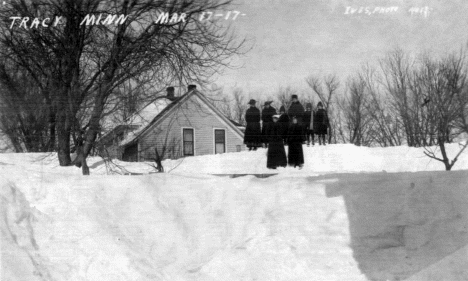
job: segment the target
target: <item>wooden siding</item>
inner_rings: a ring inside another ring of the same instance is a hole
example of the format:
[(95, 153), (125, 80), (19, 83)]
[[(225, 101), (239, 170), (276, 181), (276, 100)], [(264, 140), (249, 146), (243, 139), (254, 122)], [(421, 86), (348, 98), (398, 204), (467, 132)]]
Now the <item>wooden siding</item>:
[(97, 148), (98, 154), (103, 157), (115, 158), (121, 160), (124, 152), (124, 147), (120, 146), (119, 144), (122, 140), (126, 134), (138, 128), (138, 126), (128, 126), (124, 127), (122, 126), (114, 130), (107, 135), (104, 140), (99, 140)]
[(109, 141), (105, 143), (100, 143), (98, 147), (98, 154), (103, 157), (106, 157), (120, 159), (122, 158), (123, 148), (118, 146), (118, 142), (115, 135), (115, 137)]
[(243, 138), (236, 133), (213, 111), (202, 101), (195, 94), (185, 102), (177, 106), (174, 112), (166, 117), (156, 126), (150, 129), (143, 134), (139, 140), (139, 161), (152, 161), (155, 157), (155, 153), (154, 148), (156, 147), (161, 155), (164, 151), (164, 158), (174, 159), (183, 157), (182, 128), (193, 128), (195, 137), (194, 142), (195, 151), (194, 156), (201, 155), (214, 154), (214, 129), (225, 129), (226, 135), (226, 152), (237, 152), (239, 145), (241, 150), (244, 150)]

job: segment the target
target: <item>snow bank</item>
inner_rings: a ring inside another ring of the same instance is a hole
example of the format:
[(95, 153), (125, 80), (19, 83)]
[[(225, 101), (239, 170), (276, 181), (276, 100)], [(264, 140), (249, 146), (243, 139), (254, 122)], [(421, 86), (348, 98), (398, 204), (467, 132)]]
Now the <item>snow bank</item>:
[[(378, 173), (365, 176), (348, 174), (344, 175), (323, 177), (336, 180), (327, 184), (327, 193), (329, 197), (344, 196), (350, 226), (351, 244), (355, 258), (359, 263), (360, 269), (372, 280), (401, 280), (416, 274), (411, 280), (466, 280), (467, 274), (468, 255), (456, 254), (460, 259), (448, 258), (455, 252), (467, 247), (468, 239), (468, 171), (463, 171), (444, 172), (394, 173), (396, 174)], [(441, 269), (440, 265), (431, 267), (431, 265), (446, 259), (456, 260), (443, 279), (435, 279), (433, 274)]]
[[(424, 149), (404, 146), (396, 147), (378, 148), (360, 147), (349, 144), (304, 147), (305, 166), (301, 171), (292, 167), (280, 168), (273, 170), (266, 168), (266, 149), (260, 149), (256, 151), (249, 151), (181, 158), (176, 160), (166, 160), (162, 162), (166, 173), (183, 175), (188, 174), (252, 174), (277, 173), (284, 175), (308, 176), (333, 173), (388, 172), (441, 171), (445, 169), (443, 164), (424, 155)], [(16, 165), (29, 172), (42, 172), (45, 168), (50, 168), (47, 173), (67, 174), (80, 175), (82, 170), (71, 167), (59, 167), (55, 153), (37, 153), (17, 154), (5, 153), (0, 155), (0, 165), (2, 161), (7, 165)], [(88, 162), (91, 173), (103, 175), (111, 173), (130, 174), (146, 174), (157, 171), (152, 162), (126, 162), (115, 160), (111, 163), (107, 163), (98, 157), (89, 157)], [(468, 152), (464, 152), (459, 158), (452, 170), (468, 169)], [(459, 144), (448, 144), (447, 149), (448, 155), (453, 158), (459, 150)]]
[[(42, 175), (30, 175), (2, 180), (3, 213), (10, 219), (2, 223), (2, 245), (3, 264), (2, 277), (6, 280), (40, 280), (39, 275), (48, 280), (343, 280), (351, 276), (353, 280), (365, 280), (352, 256), (349, 246), (347, 220), (342, 198), (325, 199), (323, 184), (311, 184), (308, 179), (293, 179), (269, 180), (248, 177), (228, 180), (206, 176), (176, 176), (156, 174), (149, 176), (128, 177), (124, 176), (58, 176), (37, 181)], [(29, 274), (28, 279), (21, 275), (25, 268)]]
[[(301, 174), (319, 173), (366, 172), (402, 172), (407, 171), (414, 172), (418, 171), (445, 170), (444, 166), (441, 162), (431, 159), (424, 155), (424, 149), (404, 146), (383, 148), (377, 147), (360, 147), (349, 144), (339, 144), (335, 145), (304, 147), (305, 166), (301, 172), (294, 172)], [(174, 171), (181, 172), (193, 173), (195, 168), (197, 172), (211, 174), (236, 173), (260, 173), (285, 172), (298, 171), (292, 168), (278, 168), (277, 172), (266, 168), (266, 148), (251, 152), (247, 151), (235, 153), (190, 157), (177, 160), (168, 160), (163, 163), (167, 171), (175, 167)], [(458, 160), (453, 169), (468, 169), (468, 153), (464, 153)], [(459, 150), (459, 144), (451, 144), (447, 146), (447, 154), (453, 158)]]
[[(468, 171), (444, 172), (442, 164), (428, 159), (422, 155), (422, 150), (404, 147), (394, 148), (364, 148), (345, 145), (330, 146), (306, 148), (306, 167), (302, 170), (289, 168), (277, 169), (278, 175), (263, 179), (250, 176), (235, 178), (214, 177), (210, 173), (255, 173), (272, 172), (265, 169), (264, 151), (225, 154), (165, 161), (166, 172), (177, 165), (170, 173), (135, 176), (107, 175), (105, 162), (98, 158), (90, 158), (91, 177), (82, 177), (80, 169), (73, 167), (59, 167), (55, 154), (0, 154), (0, 177), (2, 252), (2, 280), (338, 280), (393, 280), (409, 277), (413, 280), (438, 280), (442, 276), (450, 276), (449, 280), (466, 280), (466, 260), (468, 200), (467, 186)], [(146, 163), (117, 162), (122, 168), (135, 173), (149, 172), (153, 169)], [(464, 155), (454, 168), (466, 169), (467, 159)], [(403, 171), (435, 170), (431, 172), (403, 172)]]

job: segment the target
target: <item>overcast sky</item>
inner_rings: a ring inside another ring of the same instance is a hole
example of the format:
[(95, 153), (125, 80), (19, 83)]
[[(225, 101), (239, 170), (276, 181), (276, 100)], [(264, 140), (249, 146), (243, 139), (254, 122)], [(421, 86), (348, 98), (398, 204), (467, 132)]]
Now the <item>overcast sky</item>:
[[(374, 62), (387, 51), (398, 46), (410, 51), (431, 50), (437, 55), (450, 50), (458, 50), (468, 42), (468, 0), (386, 0), (364, 0), (360, 1), (340, 0), (237, 0), (238, 5), (234, 9), (246, 14), (232, 23), (238, 34), (252, 40), (253, 48), (242, 60), (243, 68), (236, 70), (228, 70), (217, 80), (217, 84), (228, 89), (234, 86), (242, 87), (246, 92), (270, 93), (280, 86), (291, 85), (303, 90), (307, 87), (304, 78), (310, 74), (333, 73), (345, 77), (366, 62)], [(371, 15), (363, 14), (345, 14), (348, 6), (355, 8), (368, 7), (372, 13), (376, 7), (398, 7), (397, 12), (386, 14), (376, 13)], [(425, 7), (429, 7), (429, 15), (417, 14), (412, 15), (408, 10), (412, 7)]]

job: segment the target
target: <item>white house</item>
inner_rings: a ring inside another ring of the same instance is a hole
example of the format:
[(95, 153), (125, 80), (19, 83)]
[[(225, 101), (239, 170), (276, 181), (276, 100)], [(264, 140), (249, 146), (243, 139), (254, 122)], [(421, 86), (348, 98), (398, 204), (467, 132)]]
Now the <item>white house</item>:
[(156, 157), (156, 148), (160, 157), (174, 159), (189, 156), (213, 154), (229, 152), (238, 152), (244, 150), (243, 133), (239, 125), (225, 117), (195, 86), (191, 85), (187, 93), (179, 97), (174, 97), (174, 88), (169, 86), (167, 96), (160, 97), (135, 114), (124, 124), (120, 124), (100, 139), (101, 152), (109, 156), (127, 161), (153, 161)]

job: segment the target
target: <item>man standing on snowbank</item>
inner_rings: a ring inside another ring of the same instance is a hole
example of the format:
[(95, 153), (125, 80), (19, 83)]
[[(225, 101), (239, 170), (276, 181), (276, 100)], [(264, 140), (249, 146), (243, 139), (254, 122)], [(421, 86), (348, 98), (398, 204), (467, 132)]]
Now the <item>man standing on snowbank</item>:
[(292, 102), (289, 108), (288, 113), (289, 117), (292, 123), (292, 118), (295, 116), (299, 125), (302, 125), (302, 123), (304, 112), (304, 108), (300, 102), (298, 100), (298, 96), (296, 95), (292, 95)]
[(246, 110), (245, 119), (247, 124), (244, 136), (244, 143), (249, 149), (249, 151), (255, 150), (260, 146), (261, 142), (261, 138), (260, 115), (260, 110), (255, 106), (256, 102), (253, 98), (249, 102), (250, 108)]

